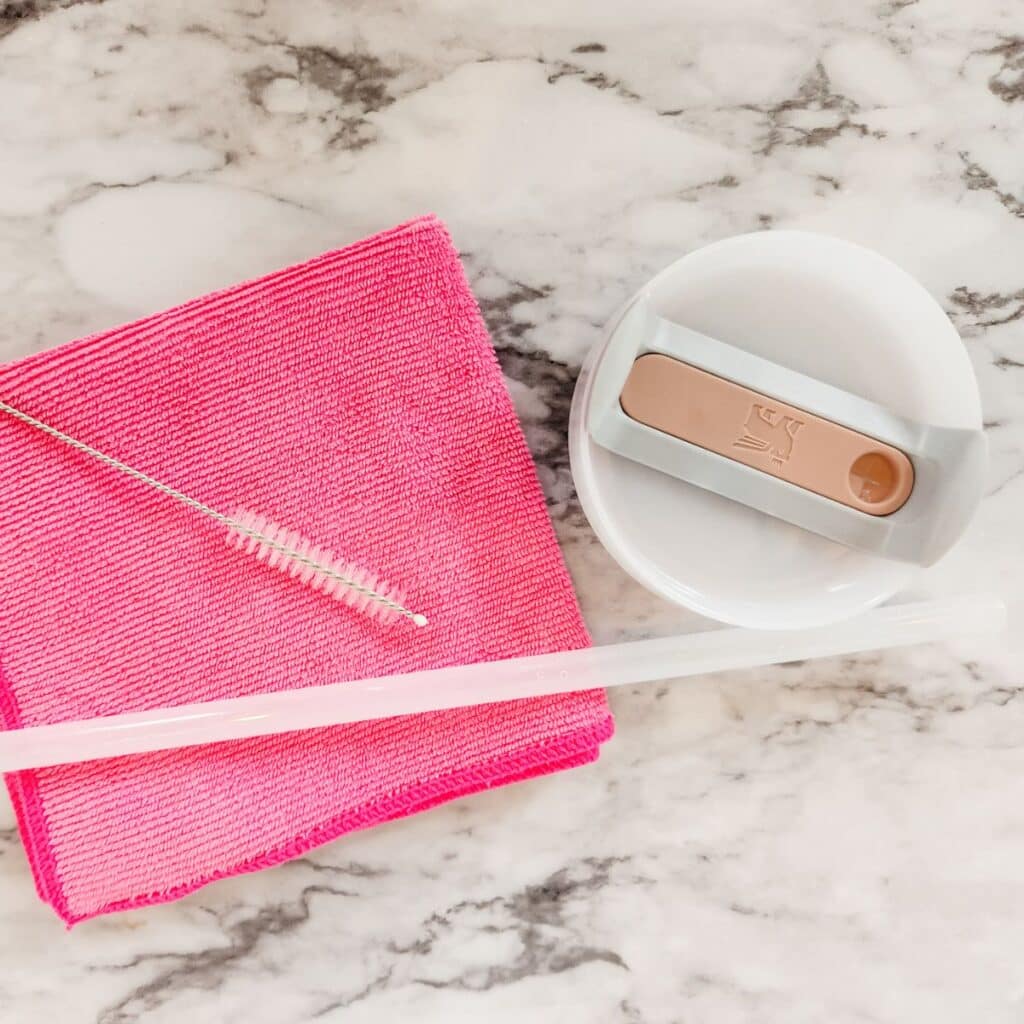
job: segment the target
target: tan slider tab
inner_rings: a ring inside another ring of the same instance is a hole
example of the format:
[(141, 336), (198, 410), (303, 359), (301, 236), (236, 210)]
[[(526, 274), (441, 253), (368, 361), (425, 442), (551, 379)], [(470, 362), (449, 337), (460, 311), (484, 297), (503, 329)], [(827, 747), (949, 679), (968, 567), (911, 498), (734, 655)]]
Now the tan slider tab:
[(904, 505), (913, 490), (914, 468), (904, 452), (849, 428), (774, 399), (671, 357), (649, 352), (635, 360), (620, 395), (620, 405), (627, 416), (640, 423), (873, 516), (887, 516)]

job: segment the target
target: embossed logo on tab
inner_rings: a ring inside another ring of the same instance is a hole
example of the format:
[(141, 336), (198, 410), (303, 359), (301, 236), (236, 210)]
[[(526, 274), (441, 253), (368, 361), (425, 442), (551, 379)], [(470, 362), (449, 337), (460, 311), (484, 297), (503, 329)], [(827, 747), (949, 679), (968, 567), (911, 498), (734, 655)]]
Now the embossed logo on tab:
[(751, 407), (744, 425), (744, 433), (734, 442), (733, 447), (765, 453), (770, 463), (780, 467), (788, 461), (792, 453), (795, 435), (806, 424), (802, 421), (759, 403), (754, 403)]

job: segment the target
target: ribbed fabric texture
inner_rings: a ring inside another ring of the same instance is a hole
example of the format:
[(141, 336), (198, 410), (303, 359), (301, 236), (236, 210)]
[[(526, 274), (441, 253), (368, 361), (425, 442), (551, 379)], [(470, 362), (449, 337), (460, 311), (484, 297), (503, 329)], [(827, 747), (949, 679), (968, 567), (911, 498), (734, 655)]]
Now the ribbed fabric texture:
[[(5, 728), (583, 646), (589, 641), (489, 339), (449, 238), (440, 222), (427, 217), (287, 270), (0, 368), (0, 397), (217, 508), (257, 510), (406, 587), (410, 606), (429, 615), (430, 626), (380, 625), (230, 548), (215, 523), (8, 418), (0, 416), (0, 716)], [(613, 728), (602, 692), (462, 710), (12, 774), (6, 777), (40, 894), (69, 924), (100, 913), (172, 899), (218, 878), (275, 864), (338, 836), (485, 788), (590, 761)]]

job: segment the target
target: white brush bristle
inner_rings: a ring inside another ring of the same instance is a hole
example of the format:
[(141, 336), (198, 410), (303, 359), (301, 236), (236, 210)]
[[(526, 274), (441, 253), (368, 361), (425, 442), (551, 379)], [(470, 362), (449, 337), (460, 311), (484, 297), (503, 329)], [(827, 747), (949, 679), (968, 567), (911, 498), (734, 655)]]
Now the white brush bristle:
[[(228, 526), (228, 543), (305, 585), (383, 623), (390, 623), (407, 616), (418, 626), (427, 624), (424, 616), (405, 611), (405, 593), (366, 568), (340, 559), (333, 552), (313, 543), (297, 532), (274, 523), (266, 517), (247, 510), (239, 510), (232, 515), (232, 524)], [(384, 601), (393, 602), (398, 608), (392, 607)]]

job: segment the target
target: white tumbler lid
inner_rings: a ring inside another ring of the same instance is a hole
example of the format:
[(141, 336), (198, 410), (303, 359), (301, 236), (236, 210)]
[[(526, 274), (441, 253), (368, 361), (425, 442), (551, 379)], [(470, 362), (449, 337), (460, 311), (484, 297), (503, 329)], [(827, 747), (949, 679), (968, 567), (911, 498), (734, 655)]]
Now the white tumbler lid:
[[(982, 419), (977, 383), (964, 346), (943, 310), (922, 286), (894, 264), (870, 250), (828, 236), (786, 231), (740, 235), (692, 252), (655, 277), (630, 303), (643, 299), (666, 318), (887, 407), (899, 415), (939, 426), (978, 430)], [(594, 367), (616, 339), (619, 316), (588, 358), (574, 394), (570, 430), (571, 469), (583, 509), (600, 540), (626, 571), (653, 592), (710, 617), (752, 628), (798, 628), (841, 620), (885, 600), (908, 584), (916, 567), (852, 549), (605, 450), (594, 443), (585, 429)]]

